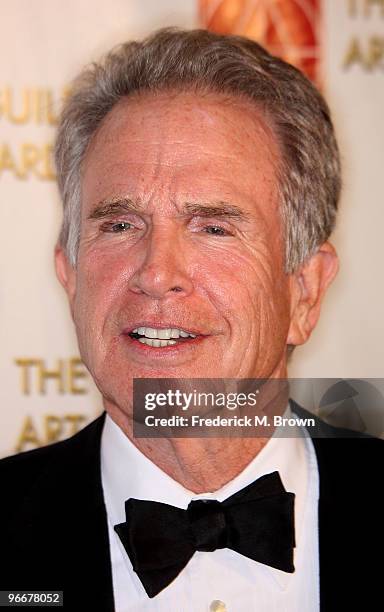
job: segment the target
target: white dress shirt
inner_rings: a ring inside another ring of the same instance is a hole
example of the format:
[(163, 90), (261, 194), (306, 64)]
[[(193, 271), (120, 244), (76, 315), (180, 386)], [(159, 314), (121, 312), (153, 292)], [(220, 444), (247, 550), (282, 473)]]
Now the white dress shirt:
[[(310, 438), (301, 436), (286, 438), (272, 437), (263, 449), (237, 477), (215, 492), (196, 495), (172, 479), (140, 452), (113, 421), (107, 415), (102, 435), (101, 450), (102, 482), (107, 512), (115, 605), (115, 612), (319, 612), (318, 517), (319, 478), (315, 452)], [(191, 500), (202, 498), (222, 501), (263, 475), (278, 470), (286, 491), (295, 493), (295, 526), (296, 546), (294, 556), (295, 573), (289, 574), (254, 561), (228, 549), (221, 549), (211, 552), (197, 552), (172, 583), (152, 599), (148, 597), (113, 526), (125, 521), (125, 501), (129, 498), (158, 501), (186, 509)]]

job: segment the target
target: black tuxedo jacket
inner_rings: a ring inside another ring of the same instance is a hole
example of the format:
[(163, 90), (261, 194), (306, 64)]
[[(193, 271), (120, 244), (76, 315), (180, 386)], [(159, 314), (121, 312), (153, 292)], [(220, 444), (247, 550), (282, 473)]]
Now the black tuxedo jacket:
[[(100, 440), (104, 419), (104, 414), (72, 438), (41, 449), (0, 460), (0, 590), (64, 590), (64, 610), (84, 612), (114, 612), (114, 606), (107, 522), (102, 490), (100, 463)], [(318, 461), (320, 481), (319, 528), (321, 612), (338, 612), (357, 609), (366, 612), (382, 608), (382, 572), (384, 515), (382, 511), (382, 441), (367, 437), (351, 438), (348, 431), (336, 430), (318, 420), (313, 441)], [(301, 415), (310, 416), (295, 405), (294, 410)], [(307, 609), (293, 612), (313, 612)]]

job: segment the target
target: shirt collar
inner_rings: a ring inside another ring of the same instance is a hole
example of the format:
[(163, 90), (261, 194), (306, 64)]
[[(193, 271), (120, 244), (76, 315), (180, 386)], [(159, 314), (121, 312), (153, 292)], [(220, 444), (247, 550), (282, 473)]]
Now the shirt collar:
[[(133, 444), (111, 418), (108, 414), (105, 420), (101, 441), (101, 456), (102, 480), (108, 516), (113, 526), (125, 521), (125, 501), (129, 498), (157, 501), (185, 509), (192, 499), (210, 498), (222, 501), (262, 476), (271, 472), (278, 471), (286, 491), (295, 493), (295, 526), (296, 546), (299, 545), (307, 497), (308, 481), (308, 451), (306, 440), (299, 431), (291, 437), (285, 438), (274, 435), (257, 455), (239, 475), (215, 492), (197, 495), (174, 480), (151, 461)], [(285, 588), (291, 575), (276, 569), (268, 567), (281, 588)]]

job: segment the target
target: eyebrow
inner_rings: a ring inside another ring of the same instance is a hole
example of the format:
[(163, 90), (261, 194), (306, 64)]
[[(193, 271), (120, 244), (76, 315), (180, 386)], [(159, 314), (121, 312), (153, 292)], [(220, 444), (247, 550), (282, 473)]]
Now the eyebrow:
[(191, 216), (208, 217), (231, 218), (240, 221), (244, 221), (248, 222), (251, 216), (238, 206), (222, 201), (204, 204), (187, 202), (184, 206), (184, 214)]
[[(181, 217), (204, 217), (229, 218), (245, 222), (250, 222), (250, 215), (244, 211), (240, 206), (223, 201), (217, 201), (210, 203), (187, 202), (182, 206)], [(135, 200), (128, 198), (109, 201), (101, 201), (91, 212), (88, 219), (93, 220), (108, 218), (121, 214), (144, 212), (145, 208), (139, 200)]]
[(115, 215), (132, 212), (142, 212), (143, 208), (140, 203), (128, 198), (124, 198), (120, 200), (105, 201), (101, 201), (92, 211), (89, 215), (87, 219), (94, 220), (101, 219), (115, 216)]

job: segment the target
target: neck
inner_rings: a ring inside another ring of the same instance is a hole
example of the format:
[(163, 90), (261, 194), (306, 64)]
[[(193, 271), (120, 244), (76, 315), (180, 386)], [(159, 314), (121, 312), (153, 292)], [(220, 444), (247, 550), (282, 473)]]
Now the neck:
[[(230, 437), (211, 437), (199, 438), (193, 437), (183, 438), (165, 437), (159, 438), (137, 437), (133, 436), (133, 426), (132, 411), (128, 414), (115, 404), (105, 401), (105, 407), (110, 416), (125, 434), (142, 453), (173, 479), (189, 490), (197, 494), (216, 491), (241, 473), (266, 445), (274, 430), (273, 426), (258, 430), (257, 427), (243, 428)], [(272, 415), (281, 414), (285, 411), (288, 400), (288, 386), (279, 384), (273, 377), (270, 385), (264, 385), (262, 395), (263, 401), (259, 402), (260, 408), (256, 413), (254, 408), (248, 412), (252, 419), (256, 414), (260, 416), (269, 415), (269, 422), (273, 421)], [(248, 436), (250, 430), (255, 437), (244, 437), (244, 433)], [(233, 414), (224, 414), (225, 418)]]
[(132, 421), (125, 418), (123, 423), (118, 421), (114, 415), (113, 419), (141, 452), (174, 480), (181, 484), (184, 488), (197, 494), (216, 491), (241, 473), (266, 444), (269, 438), (151, 438), (137, 438), (132, 436)]

